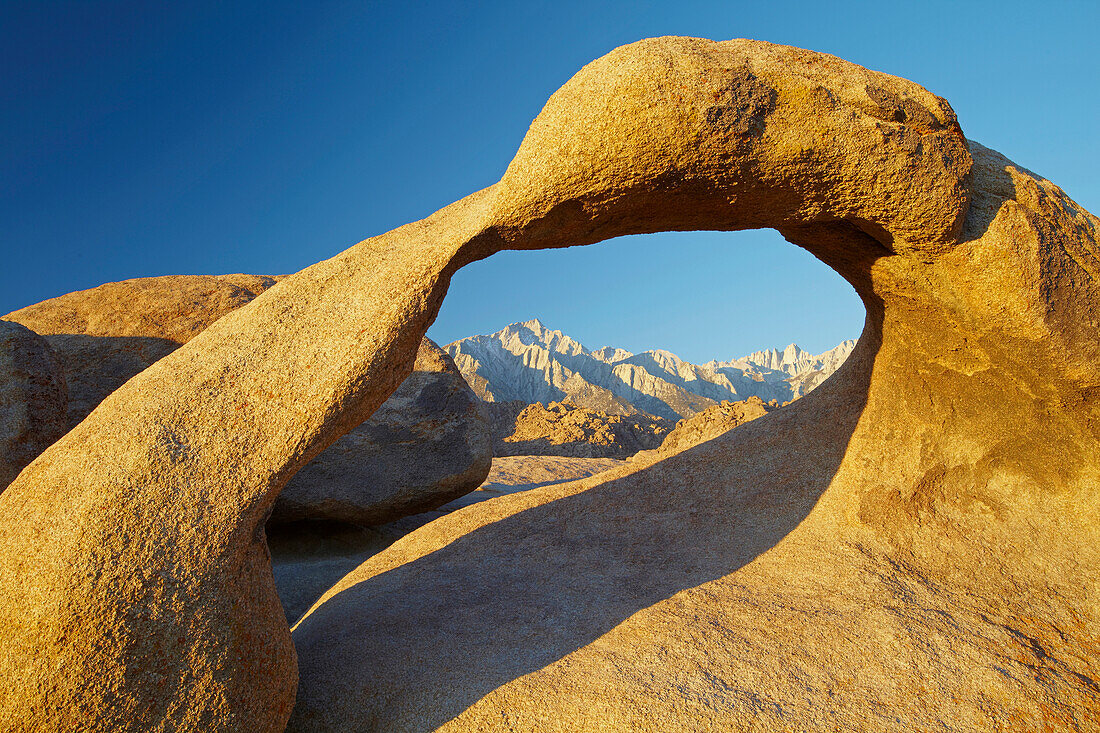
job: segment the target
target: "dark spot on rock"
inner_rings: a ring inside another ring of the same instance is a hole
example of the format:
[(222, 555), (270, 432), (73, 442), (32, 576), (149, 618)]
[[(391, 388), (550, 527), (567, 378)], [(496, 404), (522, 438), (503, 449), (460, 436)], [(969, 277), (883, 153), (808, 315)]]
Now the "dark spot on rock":
[(872, 110), (866, 110), (877, 118), (892, 122), (908, 124), (922, 131), (933, 131), (945, 128), (928, 109), (912, 98), (903, 98), (888, 90), (876, 86), (868, 85), (865, 90), (869, 98), (879, 109), (881, 113), (877, 114)]
[(775, 107), (776, 91), (762, 82), (746, 68), (742, 67), (734, 71), (715, 91), (713, 97), (716, 103), (706, 108), (705, 118), (708, 125), (721, 130), (727, 134), (738, 137), (758, 135), (763, 132), (766, 117)]
[(869, 98), (885, 112), (900, 108), (901, 100), (897, 95), (883, 88), (869, 85), (864, 88)]
[(722, 122), (722, 118), (730, 111), (728, 108), (719, 106), (712, 106), (707, 109), (706, 114), (707, 123), (712, 126), (719, 126)]

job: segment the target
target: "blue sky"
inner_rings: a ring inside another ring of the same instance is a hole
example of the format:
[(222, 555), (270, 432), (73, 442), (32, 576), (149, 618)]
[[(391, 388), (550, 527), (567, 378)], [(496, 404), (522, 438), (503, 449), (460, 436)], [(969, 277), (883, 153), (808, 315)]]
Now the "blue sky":
[[(588, 2), (547, 3), (5, 2), (0, 9), (0, 221), (4, 261), (0, 271), (0, 312), (112, 280), (157, 274), (297, 271), (362, 239), (416, 219), (498, 179), (546, 98), (584, 64), (621, 44), (651, 36), (751, 37), (823, 51), (920, 83), (951, 101), (967, 134), (1058, 183), (1087, 209), (1100, 212), (1096, 127), (1100, 70), (1095, 38), (1100, 16), (1095, 3)], [(611, 343), (633, 350), (664, 347), (697, 362), (795, 341), (816, 352), (859, 333), (863, 308), (840, 278), (772, 232), (652, 235), (551, 252), (502, 253), (460, 271), (430, 335), (442, 342), (536, 316), (593, 347)]]

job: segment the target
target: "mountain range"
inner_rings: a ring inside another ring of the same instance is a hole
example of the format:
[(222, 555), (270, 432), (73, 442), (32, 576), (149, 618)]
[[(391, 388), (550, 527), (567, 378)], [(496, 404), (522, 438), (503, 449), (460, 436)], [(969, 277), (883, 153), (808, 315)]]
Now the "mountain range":
[(737, 401), (753, 396), (782, 403), (804, 396), (840, 367), (855, 346), (855, 340), (847, 340), (821, 354), (809, 354), (793, 343), (782, 350), (768, 349), (727, 361), (714, 360), (698, 365), (683, 360), (667, 350), (653, 350), (636, 353), (610, 346), (591, 351), (561, 331), (549, 329), (538, 319), (512, 324), (494, 334), (466, 337), (444, 347), (476, 394), (488, 402), (518, 401), (545, 404), (566, 400), (584, 407), (622, 416), (641, 412), (678, 421), (726, 400)]

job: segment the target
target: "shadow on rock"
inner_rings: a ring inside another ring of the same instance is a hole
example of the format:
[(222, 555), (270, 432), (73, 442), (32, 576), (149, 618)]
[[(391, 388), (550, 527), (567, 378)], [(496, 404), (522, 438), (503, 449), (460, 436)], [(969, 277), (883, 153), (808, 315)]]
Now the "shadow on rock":
[(291, 730), (432, 729), (448, 722), (491, 691), (542, 668), (591, 643), (635, 613), (685, 590), (733, 573), (782, 540), (808, 515), (834, 475), (862, 410), (877, 340), (866, 333), (854, 356), (835, 378), (805, 399), (718, 438), (642, 468), (624, 468), (587, 481), (538, 489), (459, 511), (420, 530), (364, 564), (335, 587), (292, 631), (302, 672), (297, 705)]

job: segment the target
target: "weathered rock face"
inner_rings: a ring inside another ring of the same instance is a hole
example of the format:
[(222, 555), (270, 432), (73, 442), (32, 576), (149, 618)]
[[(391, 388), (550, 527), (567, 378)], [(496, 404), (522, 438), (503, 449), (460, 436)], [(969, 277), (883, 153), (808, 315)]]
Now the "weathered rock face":
[(189, 275), (140, 278), (105, 284), (92, 289), (70, 293), (17, 310), (3, 317), (43, 334), (61, 361), (69, 388), (68, 424), (70, 428), (80, 422), (108, 395), (131, 378), (191, 339), (223, 315), (249, 302), (277, 281), (271, 277), (234, 274), (218, 276)]
[(21, 325), (0, 321), (0, 492), (39, 454), (64, 434), (67, 391), (63, 373), (55, 355), (43, 338)]
[(679, 421), (674, 428), (665, 438), (659, 447), (662, 452), (676, 452), (712, 439), (746, 423), (761, 417), (778, 407), (775, 403), (767, 403), (758, 397), (751, 397), (746, 400), (734, 402), (725, 401), (691, 417)]
[(489, 473), (493, 458), (491, 433), (479, 410), (479, 402), (446, 353), (428, 339), (423, 339), (412, 373), (372, 417), (344, 436), (293, 477), (277, 501), (270, 521), (281, 522), (309, 519), (328, 519), (364, 525), (382, 524), (402, 517), (436, 508), (479, 487)]
[(964, 138), (948, 104), (915, 84), (812, 52), (755, 42), (662, 38), (625, 46), (587, 66), (548, 101), (500, 183), (290, 277), (124, 385), (24, 471), (0, 497), (1, 728), (62, 729), (93, 721), (100, 730), (280, 728), (295, 695), (295, 657), (271, 580), (261, 524), (292, 473), (375, 410), (411, 371), (419, 344), (457, 267), (502, 249), (557, 247), (650, 231), (774, 227), (836, 269), (864, 299), (868, 320), (857, 349), (832, 379), (795, 404), (671, 457), (463, 508), (398, 541), (343, 579), (294, 628), (301, 678), (292, 726), (295, 730), (515, 728), (986, 729), (1037, 721), (1048, 728), (1097, 728), (1100, 435), (1100, 251), (1096, 220), (1053, 185)]
[(482, 409), (492, 423), (494, 435), (493, 453), (497, 456), (536, 455), (587, 458), (626, 458), (640, 451), (658, 447), (671, 428), (670, 420), (643, 414), (612, 415), (566, 402), (553, 402), (548, 405), (506, 402), (502, 403), (482, 403)]
[[(408, 514), (434, 508), (478, 487), (489, 471), (492, 456), (489, 430), (477, 409), (477, 402), (448, 355), (426, 338), (420, 347), (414, 373), (379, 411), (302, 470), (281, 495), (273, 513), (273, 520), (325, 519), (365, 524), (380, 524)], [(60, 357), (70, 388), (68, 426), (79, 423), (108, 395), (137, 374), (181, 346), (225, 314), (246, 304), (277, 282), (275, 278), (240, 274), (219, 276), (168, 276), (127, 280), (50, 299), (9, 314), (5, 319), (39, 327)]]
[(41, 334), (74, 334), (112, 338), (134, 337), (163, 339), (180, 344), (186, 343), (227, 313), (246, 304), (276, 283), (276, 278), (244, 274), (214, 275), (182, 275), (138, 278), (104, 284), (92, 289), (73, 292), (26, 307), (8, 314), (4, 319), (20, 323)]

